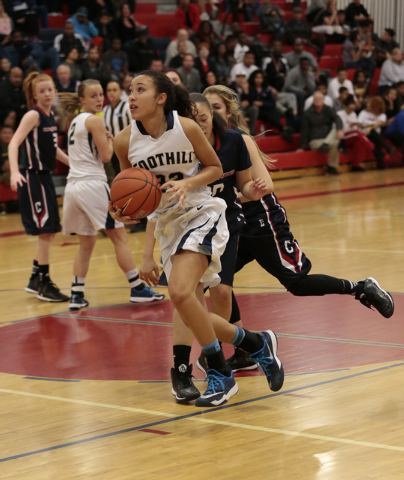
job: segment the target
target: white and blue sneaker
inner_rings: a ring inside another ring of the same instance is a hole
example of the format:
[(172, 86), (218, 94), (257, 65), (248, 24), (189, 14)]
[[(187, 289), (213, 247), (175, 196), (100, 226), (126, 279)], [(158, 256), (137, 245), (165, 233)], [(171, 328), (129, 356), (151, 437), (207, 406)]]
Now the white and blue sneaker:
[(89, 303), (85, 298), (77, 294), (73, 294), (70, 298), (70, 303), (69, 307), (70, 311), (74, 311), (78, 310), (82, 308), (88, 307)]
[(144, 284), (143, 285), (143, 289), (138, 291), (135, 287), (131, 289), (130, 302), (135, 303), (141, 303), (157, 301), (163, 300), (166, 296), (162, 293), (157, 293), (151, 288)]
[(275, 392), (280, 390), (282, 388), (284, 381), (284, 370), (281, 362), (277, 355), (277, 338), (274, 332), (270, 330), (262, 332), (258, 334), (263, 338), (264, 344), (261, 350), (253, 354), (250, 354), (250, 359), (258, 364), (259, 367), (266, 376), (270, 389)]
[(230, 378), (212, 369), (207, 370), (207, 376), (205, 380), (208, 382), (208, 387), (204, 394), (197, 398), (194, 405), (201, 407), (214, 407), (225, 403), (238, 392), (238, 386), (235, 380), (232, 371)]

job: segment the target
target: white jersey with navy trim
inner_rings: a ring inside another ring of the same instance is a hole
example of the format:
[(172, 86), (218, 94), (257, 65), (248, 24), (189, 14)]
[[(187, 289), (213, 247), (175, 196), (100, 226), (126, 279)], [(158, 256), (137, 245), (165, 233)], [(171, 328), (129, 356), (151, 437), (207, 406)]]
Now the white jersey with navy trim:
[[(179, 180), (194, 176), (200, 171), (201, 165), (195, 154), (193, 146), (182, 129), (177, 112), (173, 111), (167, 115), (167, 130), (158, 140), (150, 136), (145, 130), (141, 122), (132, 121), (128, 154), (128, 158), (132, 166), (146, 169), (155, 174), (162, 184), (170, 180)], [(186, 207), (197, 206), (203, 201), (203, 197), (210, 196), (210, 189), (206, 186), (199, 189), (188, 192), (187, 197)], [(148, 218), (154, 220), (173, 209), (177, 205), (178, 199), (168, 204), (168, 200), (172, 194), (163, 193), (159, 208)]]
[(90, 179), (101, 180), (107, 183), (107, 178), (102, 160), (99, 158), (97, 148), (94, 142), (91, 134), (87, 129), (85, 125), (86, 120), (93, 114), (83, 112), (76, 116), (71, 123), (68, 133), (68, 146), (69, 164), (70, 170), (67, 178), (68, 182), (86, 180)]
[(105, 127), (115, 136), (130, 124), (132, 120), (130, 112), (129, 104), (125, 101), (121, 101), (114, 107), (110, 104), (104, 107), (103, 112), (103, 119)]

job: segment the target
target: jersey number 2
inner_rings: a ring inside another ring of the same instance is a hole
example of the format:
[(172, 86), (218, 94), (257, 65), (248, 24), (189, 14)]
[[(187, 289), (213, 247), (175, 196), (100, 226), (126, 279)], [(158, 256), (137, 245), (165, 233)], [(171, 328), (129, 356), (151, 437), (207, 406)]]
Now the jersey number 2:
[(75, 140), (73, 138), (76, 125), (74, 122), (71, 127), (71, 132), (69, 136), (69, 145), (73, 145), (75, 142)]

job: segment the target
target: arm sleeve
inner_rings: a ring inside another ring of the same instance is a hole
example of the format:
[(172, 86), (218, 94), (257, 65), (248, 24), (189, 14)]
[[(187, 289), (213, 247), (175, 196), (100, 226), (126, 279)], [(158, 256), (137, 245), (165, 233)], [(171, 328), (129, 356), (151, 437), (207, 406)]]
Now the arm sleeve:
[(91, 37), (95, 37), (98, 36), (99, 33), (97, 28), (95, 26), (93, 22), (89, 22), (89, 32)]

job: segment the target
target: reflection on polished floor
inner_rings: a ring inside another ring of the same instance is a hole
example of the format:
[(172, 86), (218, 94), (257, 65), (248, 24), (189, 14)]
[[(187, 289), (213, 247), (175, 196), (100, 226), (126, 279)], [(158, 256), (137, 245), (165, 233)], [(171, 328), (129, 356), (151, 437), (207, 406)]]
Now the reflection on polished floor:
[[(353, 297), (339, 296), (295, 298), (253, 262), (236, 276), (235, 288), (245, 325), (256, 330), (271, 328), (278, 334), (281, 358), (287, 375), (283, 389), (275, 394), (269, 390), (262, 374), (255, 371), (238, 376), (239, 392), (226, 406), (208, 410), (176, 404), (170, 392), (172, 303), (165, 301), (146, 306), (128, 304), (129, 288), (115, 261), (112, 244), (102, 237), (98, 239), (85, 288), (91, 308), (70, 314), (66, 304), (47, 304), (22, 291), (29, 276), (35, 240), (23, 234), (19, 215), (0, 216), (0, 242), (3, 254), (0, 260), (0, 352), (0, 478), (27, 479), (199, 479), (207, 476), (222, 479), (280, 479), (329, 480), (402, 479), (404, 468), (403, 412), (404, 334), (404, 250), (402, 246), (403, 224), (404, 169), (343, 175), (337, 178), (313, 177), (276, 182), (276, 193), (287, 211), (294, 235), (313, 265), (312, 273), (323, 273), (355, 281), (373, 275), (383, 287), (393, 293), (397, 311), (389, 321), (361, 305)], [(57, 236), (51, 255), (51, 276), (66, 294), (69, 290), (77, 238)], [(141, 262), (144, 233), (129, 236), (137, 262)], [(195, 367), (196, 385), (204, 390), (203, 375)], [(194, 364), (199, 352), (196, 344), (191, 356)]]

